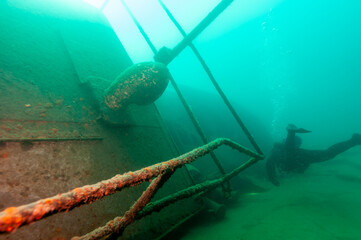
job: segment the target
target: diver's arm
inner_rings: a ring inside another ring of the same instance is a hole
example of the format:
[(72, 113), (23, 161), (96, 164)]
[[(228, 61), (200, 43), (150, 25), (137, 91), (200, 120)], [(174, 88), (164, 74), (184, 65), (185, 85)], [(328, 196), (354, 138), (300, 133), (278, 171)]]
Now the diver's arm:
[(277, 181), (276, 168), (276, 164), (277, 158), (275, 153), (275, 149), (274, 149), (271, 154), (269, 158), (267, 159), (266, 164), (266, 169), (268, 178), (270, 182), (276, 186), (279, 186), (280, 184), (278, 180)]

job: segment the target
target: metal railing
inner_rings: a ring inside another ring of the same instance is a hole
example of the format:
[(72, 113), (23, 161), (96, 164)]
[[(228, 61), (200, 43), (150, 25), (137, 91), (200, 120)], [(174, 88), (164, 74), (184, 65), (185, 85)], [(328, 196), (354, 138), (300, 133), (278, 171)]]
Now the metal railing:
[[(263, 154), (260, 148), (249, 131), (248, 130), (243, 122), (228, 99), (218, 83), (215, 78), (210, 69), (203, 58), (200, 53), (192, 42), (189, 42), (188, 46), (189, 46), (198, 60), (201, 64), (204, 70), (222, 99), (225, 104), (230, 111), (234, 118), (249, 140), (252, 145), (258, 153)], [(158, 0), (158, 1), (165, 12), (181, 34), (182, 34), (184, 38), (187, 38), (187, 34), (163, 2), (162, 0)], [(224, 5), (221, 6), (225, 7), (223, 6), (228, 6), (232, 1), (225, 1)], [(223, 9), (224, 11), (224, 8), (220, 8)]]
[[(188, 35), (176, 20), (169, 10), (161, 0), (158, 1), (163, 9), (177, 28), (184, 38), (172, 49), (164, 47), (158, 51), (150, 39), (133, 13), (124, 0), (120, 0), (125, 9), (131, 17), (141, 34), (154, 54), (154, 59), (167, 65), (183, 51), (188, 46), (190, 47), (204, 69), (215, 88), (220, 95), (223, 101), (240, 127), (243, 131), (254, 148), (259, 154), (263, 154), (260, 148), (226, 96), (203, 58), (192, 42), (196, 37), (220, 15), (234, 0), (223, 0), (217, 5), (213, 9)], [(198, 120), (177, 84), (174, 78), (170, 75), (170, 81), (196, 130), (202, 141), (205, 145), (209, 141), (200, 125)], [(224, 175), (225, 173), (224, 169), (220, 161), (214, 153), (210, 153), (212, 159), (221, 173)], [(229, 195), (232, 190), (228, 181), (222, 187), (225, 195)]]
[[(173, 159), (146, 167), (136, 171), (114, 176), (113, 178), (99, 182), (95, 184), (76, 188), (68, 192), (44, 199), (28, 204), (16, 207), (9, 207), (0, 213), (0, 233), (5, 233), (14, 231), (20, 227), (24, 226), (60, 212), (66, 212), (83, 205), (91, 203), (104, 197), (120, 191), (126, 188), (135, 186), (141, 183), (152, 180), (148, 187), (128, 211), (122, 216), (109, 221), (105, 226), (98, 228), (84, 236), (71, 238), (74, 240), (83, 239), (99, 239), (112, 234), (121, 235), (125, 228), (134, 221), (161, 209), (179, 200), (190, 197), (198, 193), (205, 193), (217, 187), (258, 161), (265, 157), (228, 139), (223, 138), (219, 138), (211, 142)], [(231, 172), (222, 176), (221, 178), (204, 182), (200, 184), (194, 185), (155, 202), (150, 204), (151, 199), (162, 186), (172, 175), (176, 170), (186, 164), (193, 162), (198, 158), (208, 154), (222, 145), (226, 145), (236, 150), (249, 156), (250, 159)]]
[[(172, 50), (164, 47), (158, 51), (136, 18), (133, 13), (124, 0), (120, 0), (124, 7), (131, 17), (138, 29), (150, 48), (153, 52), (155, 60), (163, 63), (167, 65), (186, 47), (191, 43), (193, 39), (197, 36), (219, 15), (233, 0), (224, 0), (213, 9), (195, 28), (189, 35), (185, 36), (183, 40)], [(170, 74), (170, 81), (178, 96), (187, 113), (190, 118), (192, 123), (201, 139), (204, 145), (209, 141), (201, 127), (197, 118), (193, 112), (190, 106), (186, 100), (174, 78)], [(224, 175), (225, 171), (220, 161), (215, 154), (211, 152), (210, 154), (213, 161), (216, 165), (220, 172)], [(231, 191), (230, 183), (226, 181), (225, 185), (222, 185), (223, 191), (225, 195), (229, 195)]]
[[(106, 225), (80, 237), (74, 237), (73, 240), (82, 239), (99, 239), (105, 237), (112, 238), (121, 234), (128, 225), (141, 218), (182, 199), (205, 193), (221, 185), (225, 190), (230, 191), (229, 180), (242, 171), (258, 161), (264, 158), (263, 153), (239, 117), (219, 86), (207, 65), (191, 41), (214, 20), (233, 0), (222, 0), (193, 31), (187, 35), (167, 9), (163, 3), (159, 0), (163, 8), (185, 38), (172, 50), (164, 48), (158, 52), (129, 9), (123, 0), (121, 0), (156, 56), (154, 58), (168, 65), (185, 47), (190, 46), (202, 65), (221, 97), (256, 150), (255, 152), (235, 142), (225, 138), (219, 138), (209, 143), (194, 114), (182, 94), (173, 78), (171, 78), (171, 82), (205, 145), (165, 162), (155, 164), (136, 171), (117, 175), (110, 179), (102, 181), (92, 185), (87, 185), (55, 196), (17, 207), (9, 207), (0, 213), (0, 233), (13, 232), (18, 228), (37, 221), (60, 212), (69, 211), (80, 206), (91, 203), (106, 196), (150, 180), (151, 183), (129, 210), (122, 216), (109, 221)], [(150, 202), (155, 194), (172, 175), (176, 170), (184, 165), (192, 162), (207, 154), (211, 154), (212, 158), (222, 173), (222, 177), (197, 184), (168, 196), (155, 202)], [(226, 173), (213, 151), (223, 144), (249, 156), (250, 159), (231, 172)], [(108, 1), (104, 1), (103, 9)]]

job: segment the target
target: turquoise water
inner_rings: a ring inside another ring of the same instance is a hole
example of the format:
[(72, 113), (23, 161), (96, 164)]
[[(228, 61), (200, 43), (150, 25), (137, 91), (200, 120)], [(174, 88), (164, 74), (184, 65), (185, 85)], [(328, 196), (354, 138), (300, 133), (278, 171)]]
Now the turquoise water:
[[(349, 137), (351, 133), (356, 131), (360, 132), (361, 107), (360, 80), (361, 73), (360, 64), (360, 17), (358, 13), (361, 7), (357, 2), (340, 3), (336, 1), (330, 1), (326, 4), (321, 1), (304, 1), (297, 3), (290, 1), (284, 1), (265, 14), (247, 22), (213, 40), (196, 44), (209, 64), (224, 90), (230, 98), (256, 114), (271, 131), (275, 139), (281, 139), (285, 133), (284, 129), (287, 123), (292, 123), (312, 129), (314, 133), (309, 140), (316, 139), (311, 145), (317, 144), (316, 147), (325, 147), (336, 139)], [(205, 79), (204, 74), (200, 73), (195, 78), (191, 77), (192, 73), (201, 71), (194, 58), (189, 57), (190, 61), (185, 57), (174, 66), (175, 77), (186, 84), (213, 91), (212, 87), (199, 77)], [(184, 64), (189, 71), (184, 74)]]
[[(103, 111), (104, 90), (130, 63), (153, 61), (153, 54), (119, 0), (109, 0), (103, 11), (117, 34), (116, 37), (96, 8), (89, 9), (83, 2), (59, 1), (50, 4), (37, 0), (23, 3), (19, 0), (0, 2), (1, 18), (0, 25), (6, 34), (1, 35), (0, 68), (1, 89), (0, 120), (0, 184), (0, 209), (27, 203), (112, 177), (116, 174), (135, 170), (157, 162), (168, 160), (176, 154), (161, 123), (163, 119), (181, 154), (203, 144), (171, 84), (154, 105), (136, 106), (113, 112)], [(349, 139), (353, 133), (361, 133), (361, 80), (360, 18), (361, 2), (318, 1), (262, 0), (247, 1), (235, 0), (210, 26), (195, 39), (194, 43), (232, 104), (268, 159), (274, 142), (285, 140), (287, 124), (291, 123), (313, 131), (303, 135), (303, 147), (307, 149), (324, 149), (335, 143)], [(210, 198), (226, 205), (227, 213), (223, 219), (215, 219), (211, 214), (203, 213), (182, 229), (181, 239), (322, 239), (359, 240), (361, 223), (360, 164), (361, 147), (357, 146), (328, 161), (311, 165), (304, 173), (278, 174), (280, 187), (273, 186), (267, 179), (265, 159), (243, 172), (232, 181), (233, 190), (238, 191), (237, 198), (226, 200), (215, 193)], [(221, 137), (229, 138), (249, 148), (253, 148), (217, 93), (191, 50), (187, 48), (168, 66), (209, 141)], [(142, 187), (120, 196), (91, 211), (81, 207), (72, 222), (65, 213), (57, 220), (42, 221), (12, 235), (8, 239), (61, 239), (86, 233), (112, 218), (126, 211), (133, 200), (141, 194)], [(128, 4), (157, 49), (165, 46), (173, 49), (183, 38), (165, 14), (156, 0), (127, 0)], [(188, 34), (220, 0), (163, 0)], [(153, 236), (166, 231), (189, 211), (194, 202), (190, 198), (188, 203), (180, 202), (148, 220), (127, 233), (124, 238), (144, 231)], [(215, 152), (227, 172), (242, 164), (247, 158), (228, 148), (222, 148)], [(208, 155), (194, 163), (203, 179), (212, 179), (221, 175)], [(188, 184), (183, 175), (163, 187), (164, 194), (185, 188)], [(134, 88), (148, 86), (146, 81), (134, 82)], [(124, 90), (125, 94), (142, 98), (148, 96), (141, 91), (135, 96)], [(105, 1), (94, 0), (100, 8)], [(123, 45), (130, 58), (125, 53), (117, 37)], [(158, 119), (157, 108), (162, 116)]]
[[(361, 19), (359, 15), (361, 4), (357, 1), (340, 2), (336, 1), (263, 1), (234, 1), (194, 42), (211, 69), (224, 91), (234, 104), (242, 106), (246, 111), (244, 118), (250, 113), (254, 114), (275, 141), (284, 138), (286, 124), (291, 123), (313, 130), (313, 134), (305, 137), (307, 147), (323, 148), (331, 144), (336, 140), (348, 138), (353, 132), (360, 132), (361, 107), (360, 82), (361, 71), (360, 62)], [(183, 38), (163, 11), (157, 1), (139, 1), (126, 1), (157, 49), (164, 46), (172, 48)], [(153, 60), (153, 54), (119, 1), (110, 1), (104, 11), (123, 44), (134, 62)], [(187, 48), (168, 66), (178, 84), (216, 95), (217, 94), (191, 50)], [(169, 0), (164, 3), (187, 32), (191, 31), (197, 24), (219, 1), (186, 1), (181, 3)], [(165, 118), (169, 109), (162, 110), (162, 103), (169, 101), (164, 97), (157, 102)], [(200, 97), (202, 103), (208, 100)], [(215, 96), (214, 99), (221, 100)]]
[[(211, 25), (194, 42), (211, 69), (217, 80), (268, 157), (273, 143), (285, 138), (287, 124), (291, 123), (312, 130), (311, 134), (303, 135), (303, 147), (309, 149), (324, 149), (337, 142), (349, 139), (354, 132), (361, 132), (361, 15), (361, 3), (357, 1), (283, 1), (241, 3), (237, 0)], [(268, 189), (267, 193), (242, 199), (243, 206), (234, 208), (224, 221), (201, 223), (199, 227), (182, 236), (186, 239), (288, 239), (357, 239), (358, 231), (355, 226), (360, 222), (359, 211), (352, 212), (360, 195), (352, 199), (349, 194), (356, 191), (359, 186), (359, 147), (340, 155), (333, 161), (313, 165), (302, 175), (292, 175), (284, 178), (280, 190), (267, 183), (263, 162), (244, 172), (246, 176)], [(251, 147), (213, 87), (191, 50), (187, 48), (168, 66), (198, 118), (208, 138), (227, 137), (238, 141), (247, 146)], [(170, 85), (165, 93), (156, 103), (177, 144), (182, 152), (188, 151), (194, 147), (202, 144), (175, 93)], [(157, 47), (166, 46), (172, 48), (182, 38), (169, 23), (162, 25), (162, 17), (159, 13), (154, 17), (156, 25), (151, 24), (151, 14), (143, 9), (137, 15)], [(201, 18), (195, 17), (195, 11), (186, 12), (191, 8), (192, 2), (164, 1), (188, 33)], [(129, 44), (130, 54), (135, 62), (153, 58), (144, 41)], [(226, 169), (234, 167), (240, 158), (237, 154), (225, 150), (216, 153), (221, 156)], [(206, 174), (216, 171), (207, 159), (194, 164)], [(201, 17), (218, 1), (199, 6)], [(237, 225), (239, 215), (247, 215), (251, 219)], [(118, 29), (118, 35), (127, 49), (127, 38)], [(137, 2), (130, 3), (137, 14)], [(159, 32), (168, 32), (162, 38)], [(133, 40), (142, 36), (131, 35)], [(333, 213), (328, 219), (328, 211)], [(344, 224), (336, 223), (344, 220)], [(155, 7), (154, 11), (161, 11)]]
[[(360, 43), (361, 37), (360, 30), (361, 18), (358, 13), (361, 7), (357, 1), (342, 3), (330, 0), (327, 4), (321, 1), (282, 1), (258, 15), (240, 23), (239, 16), (233, 16), (237, 23), (217, 35), (223, 20), (228, 23), (230, 16), (238, 6), (236, 1), (218, 19), (196, 39), (195, 43), (223, 89), (267, 155), (274, 141), (280, 141), (285, 138), (287, 123), (293, 123), (300, 127), (312, 130), (312, 134), (303, 135), (303, 147), (311, 149), (324, 149), (337, 142), (349, 139), (354, 132), (361, 132), (361, 93)], [(229, 137), (250, 146), (242, 136), (242, 132), (232, 118), (190, 49), (187, 49), (169, 66), (174, 77), (179, 84), (210, 139), (217, 137)], [(166, 120), (174, 131), (181, 129), (177, 123), (189, 121), (183, 108), (177, 100), (171, 101), (173, 93), (171, 85), (168, 91), (158, 100), (157, 104)], [(186, 150), (197, 144), (187, 144), (185, 139)], [(189, 122), (188, 129), (193, 129)]]

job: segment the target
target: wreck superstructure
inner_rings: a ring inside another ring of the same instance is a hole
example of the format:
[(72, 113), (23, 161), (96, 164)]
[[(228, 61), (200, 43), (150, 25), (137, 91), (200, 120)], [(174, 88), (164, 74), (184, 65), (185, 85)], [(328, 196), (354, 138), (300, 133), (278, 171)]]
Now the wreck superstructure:
[[(71, 6), (55, 1), (51, 7), (45, 6), (39, 1), (13, 1), (0, 3), (0, 24), (3, 33), (0, 38), (0, 92), (0, 161), (0, 209), (3, 213), (3, 224), (12, 207), (27, 204), (62, 193), (111, 178), (118, 174), (127, 173), (130, 177), (132, 172), (173, 158), (179, 154), (155, 106), (152, 102), (165, 88), (167, 81), (160, 82), (161, 90), (154, 90), (155, 96), (145, 96), (152, 101), (132, 101), (119, 111), (104, 110), (106, 104), (110, 109), (106, 96), (119, 95), (118, 89), (120, 85), (113, 84), (116, 78), (132, 66), (132, 62), (103, 15), (85, 3), (74, 1)], [(8, 235), (0, 235), (0, 239), (68, 239), (74, 236), (81, 236), (127, 211), (147, 187), (147, 183), (136, 187), (128, 188), (88, 205), (77, 208), (69, 207), (70, 212), (57, 214), (15, 231)], [(125, 229), (122, 237), (129, 239), (154, 239), (172, 230), (173, 226), (187, 219), (202, 208), (202, 203), (193, 199), (183, 199), (163, 209), (137, 221)], [(179, 168), (157, 193), (155, 201), (192, 185), (192, 180), (185, 168)], [(249, 165), (262, 158), (262, 153), (254, 141), (258, 153), (244, 151), (252, 157)], [(189, 44), (189, 40), (183, 42), (173, 50), (177, 52)], [(166, 65), (174, 56), (159, 56)], [(145, 97), (141, 90), (136, 99)], [(122, 96), (128, 96), (131, 92), (127, 89)], [(51, 210), (42, 215), (39, 219), (49, 215)], [(11, 220), (16, 225), (16, 213)], [(15, 229), (6, 229), (9, 233)], [(143, 83), (138, 81), (136, 87)], [(174, 81), (170, 75), (170, 82)], [(224, 184), (224, 189), (229, 188)]]

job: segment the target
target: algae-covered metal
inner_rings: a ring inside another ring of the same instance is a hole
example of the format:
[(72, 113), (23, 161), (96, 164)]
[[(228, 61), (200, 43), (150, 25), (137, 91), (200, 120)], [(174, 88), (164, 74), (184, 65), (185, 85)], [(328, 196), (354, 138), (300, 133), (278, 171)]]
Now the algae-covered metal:
[[(171, 158), (177, 155), (174, 145), (170, 141), (161, 119), (154, 104), (145, 105), (129, 104), (126, 111), (121, 111), (124, 118), (118, 121), (115, 115), (112, 119), (117, 120), (118, 125), (104, 124), (97, 102), (86, 84), (89, 79), (105, 79), (104, 83), (98, 81), (103, 97), (105, 91), (116, 77), (133, 64), (116, 35), (103, 15), (99, 11), (80, 0), (72, 0), (70, 7), (65, 1), (55, 0), (50, 2), (35, 0), (24, 1), (14, 0), (0, 4), (0, 28), (5, 34), (0, 34), (0, 117), (0, 211), (47, 198), (78, 187), (95, 183), (118, 174), (136, 170)], [(147, 186), (140, 186), (113, 195), (95, 203), (78, 208), (73, 211), (49, 217), (10, 234), (1, 235), (0, 239), (67, 239), (76, 235), (80, 236), (90, 231), (127, 210)], [(193, 202), (185, 200), (181, 207), (174, 205), (156, 215), (149, 216), (135, 223), (124, 232), (123, 238), (153, 239), (167, 231), (173, 225), (198, 208)], [(190, 179), (181, 168), (159, 192), (155, 198), (160, 198), (190, 185)]]
[(168, 84), (170, 74), (167, 68), (164, 64), (156, 62), (147, 62), (143, 63), (139, 63), (132, 66), (123, 71), (119, 77), (105, 90), (104, 97), (104, 101), (108, 108), (115, 110), (125, 108), (130, 104), (146, 105), (154, 102), (164, 91)]

